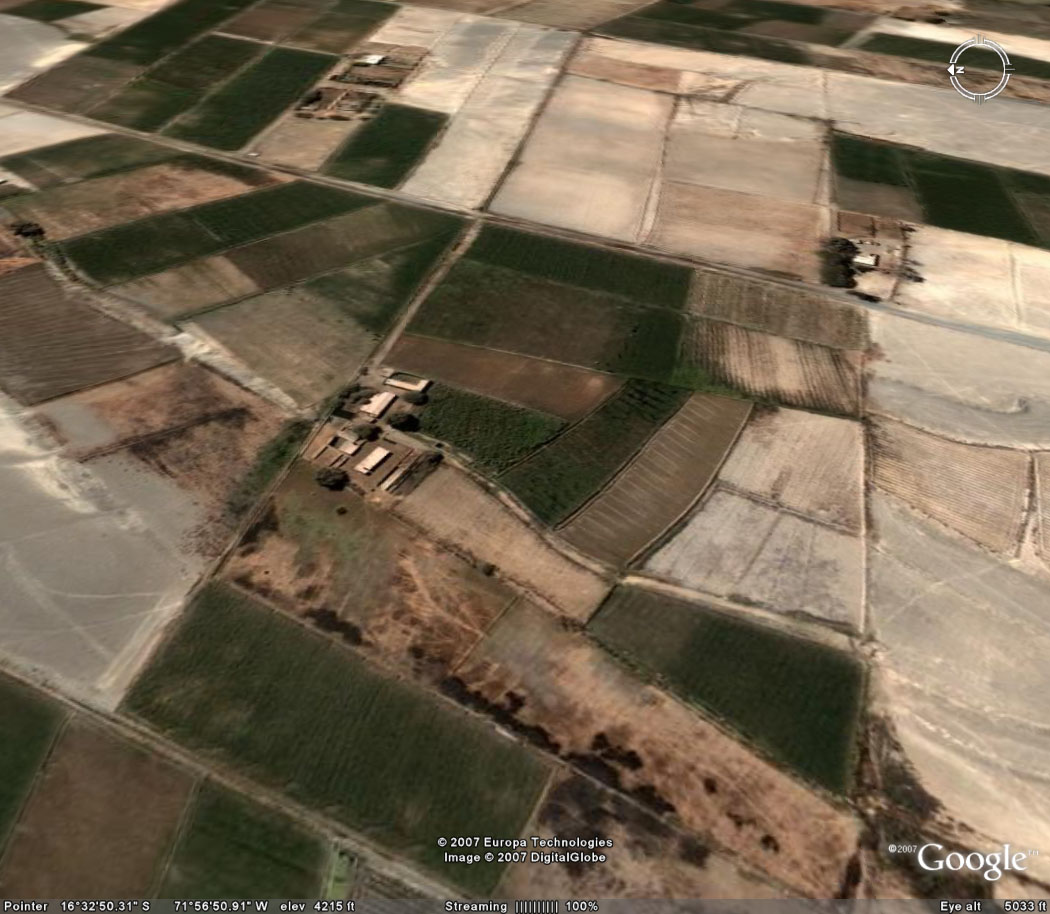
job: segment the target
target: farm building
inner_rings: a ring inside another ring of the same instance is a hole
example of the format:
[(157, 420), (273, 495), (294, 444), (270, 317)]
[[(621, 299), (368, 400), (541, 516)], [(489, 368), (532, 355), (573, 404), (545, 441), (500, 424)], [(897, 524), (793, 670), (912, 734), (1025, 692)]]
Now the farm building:
[(370, 399), (363, 403), (360, 409), (361, 413), (372, 418), (380, 418), (394, 401), (397, 396), (392, 392), (386, 391), (374, 394)]

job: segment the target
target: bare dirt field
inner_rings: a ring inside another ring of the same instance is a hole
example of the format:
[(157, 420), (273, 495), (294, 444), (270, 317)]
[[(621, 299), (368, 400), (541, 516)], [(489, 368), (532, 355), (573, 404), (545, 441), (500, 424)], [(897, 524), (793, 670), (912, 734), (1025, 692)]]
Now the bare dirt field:
[(425, 530), (439, 542), (448, 543), (481, 561), (493, 563), (505, 577), (544, 599), (572, 618), (582, 621), (588, 618), (608, 591), (608, 585), (602, 578), (560, 554), (498, 499), (457, 469), (445, 465), (433, 473), (413, 492), (395, 504), (395, 512)]
[(681, 516), (703, 492), (714, 477), (750, 413), (751, 402), (696, 392), (653, 436), (625, 469), (558, 532), (581, 551), (613, 564), (623, 564), (640, 552)]
[(716, 487), (684, 527), (647, 561), (646, 570), (672, 582), (749, 605), (759, 605), (773, 611), (814, 617), (856, 629), (861, 624), (864, 574), (863, 540)]
[(506, 0), (424, 0), (418, 4), (421, 6), (481, 15), (497, 10), (506, 4)]
[(68, 122), (61, 118), (22, 109), (0, 103), (0, 155), (6, 156), (29, 151), (36, 148), (103, 133), (102, 129), (74, 122)]
[(8, 94), (13, 98), (34, 105), (66, 112), (76, 112), (84, 110), (102, 98), (112, 94), (145, 71), (146, 67), (122, 61), (116, 61), (98, 57), (80, 55), (46, 71)]
[(267, 172), (245, 172), (253, 176), (251, 183), (232, 175), (173, 162), (150, 165), (140, 169), (85, 181), (69, 186), (60, 187), (11, 201), (10, 208), (22, 218), (38, 222), (46, 229), (48, 240), (60, 240), (169, 210), (188, 207), (214, 200), (237, 195), (284, 179)]
[(785, 894), (757, 877), (746, 874), (723, 854), (710, 851), (700, 839), (675, 829), (617, 795), (577, 775), (568, 774), (555, 781), (539, 809), (531, 833), (544, 837), (591, 839), (599, 835), (612, 839), (614, 845), (606, 863), (538, 865), (532, 862), (512, 864), (505, 873), (497, 893), (512, 896), (532, 895), (605, 898), (777, 898)]
[(872, 313), (871, 328), (877, 356), (868, 363), (867, 409), (958, 440), (1011, 447), (1031, 447), (1050, 450), (1050, 352), (997, 339), (991, 334), (950, 329), (891, 314)]
[(620, 16), (625, 15), (646, 4), (640, 0), (579, 0), (570, 4), (556, 0), (528, 0), (500, 11), (502, 16), (532, 23), (555, 27), (582, 30), (591, 29)]
[(36, 403), (135, 373), (177, 358), (177, 350), (157, 342), (143, 333), (98, 312), (81, 297), (81, 293), (53, 278), (44, 265), (34, 264), (0, 277), (0, 337), (4, 342), (0, 355), (0, 378), (7, 391), (25, 403)]
[(849, 817), (753, 753), (695, 713), (654, 687), (644, 685), (585, 635), (564, 629), (552, 616), (521, 603), (500, 619), (456, 672), (465, 683), (494, 703), (506, 702), (513, 693), (518, 721), (541, 727), (559, 747), (562, 757), (572, 757), (581, 767), (604, 770), (606, 778), (626, 791), (636, 791), (648, 784), (656, 796), (673, 805), (677, 821), (738, 854), (743, 861), (806, 894), (825, 896), (835, 892), (856, 839), (856, 827)]
[(141, 304), (157, 317), (169, 319), (234, 299), (243, 298), (261, 291), (260, 287), (226, 257), (222, 255), (198, 259), (177, 267), (109, 288), (110, 292)]
[(395, 343), (385, 360), (393, 367), (483, 395), (571, 420), (580, 419), (621, 387), (623, 381), (616, 376), (507, 352), (486, 349), (439, 339), (404, 334)]
[(476, 87), (455, 113), (435, 145), (401, 188), (404, 192), (425, 198), (463, 207), (479, 207), (486, 201), (509, 164), (560, 69), (562, 62), (577, 39), (574, 34), (521, 24), (510, 38)]
[[(1047, 688), (1047, 671), (1042, 659), (1050, 646), (1050, 623), (1042, 609), (1050, 599), (1050, 586), (1044, 576), (1029, 575), (919, 517), (893, 498), (876, 490), (869, 500), (874, 536), (869, 553), (869, 612), (873, 633), (882, 647), (879, 654), (883, 683), (899, 738), (924, 787), (945, 804), (943, 813), (971, 826), (990, 841), (1010, 841), (1014, 846), (1040, 848), (1050, 845), (1050, 710), (1041, 698)], [(1045, 854), (1029, 859), (1031, 877), (1047, 879), (1050, 871)]]
[(681, 347), (686, 361), (703, 366), (736, 387), (758, 396), (773, 398), (793, 406), (808, 407), (849, 415), (858, 415), (861, 404), (861, 379), (862, 353), (835, 349), (771, 335), (716, 321), (697, 321), (691, 328), (691, 337), (684, 339)]
[[(68, 439), (67, 455), (81, 459), (115, 454), (134, 462), (184, 491), (204, 518), (180, 544), (183, 548), (209, 555), (220, 550), (229, 534), (229, 522), (224, 508), (237, 482), (249, 471), (262, 447), (276, 435), (287, 416), (269, 403), (197, 364), (177, 363), (148, 371), (124, 380), (83, 391), (47, 404), (43, 411), (58, 434)], [(160, 516), (174, 508), (158, 510)]]
[(596, 52), (585, 44), (585, 48), (573, 56), (565, 68), (566, 72), (573, 75), (612, 82), (627, 86), (672, 93), (677, 92), (680, 83), (681, 71), (672, 68), (655, 66), (638, 62), (616, 61)]
[(689, 311), (700, 316), (734, 323), (748, 328), (798, 340), (836, 348), (862, 350), (867, 348), (868, 340), (866, 312), (861, 308), (819, 294), (779, 284), (707, 270), (696, 270), (692, 280), (688, 306)]
[(1050, 568), (1050, 454), (1042, 453), (1034, 456), (1035, 466), (1036, 493), (1038, 516), (1038, 543), (1043, 559)]
[(755, 412), (719, 473), (719, 483), (855, 533), (860, 533), (863, 520), (864, 445), (862, 425), (857, 422), (789, 409), (763, 410)]
[(668, 134), (664, 180), (685, 183), (803, 203), (819, 203), (819, 180), (825, 156), (824, 145), (825, 127), (817, 121), (687, 97), (676, 109)]
[(658, 93), (572, 76), (564, 78), (542, 113), (513, 169), (491, 204), (492, 211), (590, 233), (633, 241), (641, 236), (649, 197), (662, 158), (664, 130), (673, 108), (672, 98)]
[(936, 436), (897, 422), (883, 420), (873, 424), (871, 451), (874, 481), (876, 485), (905, 502), (920, 513), (937, 520), (980, 544), (996, 551), (1012, 554), (1019, 548), (1028, 495), (1030, 456), (1020, 451), (964, 444)]
[(171, 845), (192, 786), (191, 777), (160, 758), (81, 721), (73, 721), (63, 733), (29, 799), (13, 834), (0, 871), (0, 889), (5, 897), (148, 898), (166, 850)]
[(69, 40), (69, 35), (57, 25), (18, 15), (6, 15), (1, 11), (11, 4), (0, 6), (0, 92), (4, 92), (44, 69), (72, 55), (85, 46), (82, 42)]
[(331, 119), (306, 119), (296, 116), (294, 112), (287, 115), (270, 129), (265, 132), (250, 149), (258, 153), (263, 160), (276, 164), (316, 172), (325, 162), (342, 144), (355, 127), (354, 122)]
[(235, 583), (288, 611), (311, 619), (318, 627), (341, 635), (347, 641), (403, 670), (405, 666), (430, 679), (445, 676), (516, 596), (512, 590), (435, 545), (391, 515), (373, 507), (352, 491), (331, 492), (316, 485), (310, 464), (299, 463), (275, 495), (271, 507), (230, 558), (223, 574)]
[(823, 225), (827, 218), (825, 209), (817, 205), (782, 200), (668, 180), (662, 184), (656, 222), (648, 242), (669, 251), (719, 262), (751, 267), (794, 278), (815, 282), (819, 276), (818, 250)]

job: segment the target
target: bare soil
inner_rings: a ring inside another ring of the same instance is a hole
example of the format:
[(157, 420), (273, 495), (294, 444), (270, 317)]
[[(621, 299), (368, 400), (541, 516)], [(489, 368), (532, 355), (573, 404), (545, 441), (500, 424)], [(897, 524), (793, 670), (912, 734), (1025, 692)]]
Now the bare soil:
[(155, 884), (162, 858), (170, 846), (192, 786), (191, 776), (160, 759), (84, 722), (74, 721), (62, 736), (32, 794), (11, 839), (0, 874), (0, 892), (7, 898), (147, 898)]
[(387, 362), (393, 367), (470, 391), (570, 420), (576, 420), (587, 414), (622, 385), (622, 379), (612, 375), (507, 352), (484, 349), (454, 342), (405, 334), (400, 337), (387, 356)]
[(260, 292), (260, 287), (223, 255), (195, 260), (169, 270), (109, 288), (110, 292), (141, 304), (157, 317), (169, 319), (231, 300), (248, 296)]
[(12, 98), (31, 104), (67, 112), (76, 112), (84, 110), (97, 103), (99, 99), (110, 95), (145, 71), (146, 67), (97, 57), (79, 55), (50, 69), (9, 93)]

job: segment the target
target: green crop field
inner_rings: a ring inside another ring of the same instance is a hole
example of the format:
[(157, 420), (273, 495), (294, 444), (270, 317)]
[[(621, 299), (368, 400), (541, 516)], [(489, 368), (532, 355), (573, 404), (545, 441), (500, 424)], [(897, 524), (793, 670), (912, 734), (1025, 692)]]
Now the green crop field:
[(622, 297), (638, 303), (680, 310), (684, 307), (688, 296), (692, 272), (691, 268), (649, 258), (495, 226), (485, 226), (465, 256), (473, 260), (513, 270), (540, 278)]
[(162, 214), (78, 237), (61, 245), (65, 255), (85, 273), (101, 284), (111, 284), (162, 270), (188, 260), (353, 210), (375, 202), (358, 194), (306, 182), (288, 182), (176, 212)]
[[(931, 153), (923, 150), (874, 141), (850, 135), (834, 134), (832, 146), (833, 164), (838, 175), (850, 179), (910, 188), (922, 209), (924, 220), (933, 226), (1050, 248), (1050, 226), (1033, 224), (1027, 213), (1050, 206), (1050, 178)], [(892, 212), (874, 214), (894, 216)]]
[(57, 706), (9, 679), (0, 678), (0, 731), (3, 735), (0, 745), (0, 852), (27, 795), (34, 778), (46, 755), (64, 716)]
[(181, 0), (95, 45), (85, 53), (86, 55), (142, 65), (152, 64), (223, 22), (245, 7), (250, 5), (256, 0)]
[(776, 758), (827, 789), (844, 792), (851, 784), (858, 717), (864, 690), (864, 673), (860, 662), (845, 653), (732, 616), (643, 589), (618, 588), (589, 624), (589, 631), (614, 652), (666, 683), (683, 697), (714, 714)]
[(185, 612), (176, 631), (130, 690), (123, 708), (184, 745), (227, 763), (426, 865), (471, 893), (491, 892), (503, 867), (496, 864), (447, 867), (435, 839), (443, 834), (516, 836), (523, 829), (549, 774), (539, 757), (493, 732), (486, 725), (405, 683), (383, 676), (335, 642), (314, 633), (219, 584), (207, 586)]
[(288, 48), (274, 48), (164, 130), (164, 134), (224, 150), (238, 150), (301, 96), (338, 61), (335, 56)]
[(351, 134), (347, 141), (326, 163), (324, 172), (335, 177), (388, 188), (396, 187), (423, 157), (432, 142), (448, 120), (447, 115), (408, 106), (390, 103), (385, 105), (378, 115)]
[(143, 140), (116, 134), (99, 134), (4, 157), (0, 161), (0, 165), (41, 188), (119, 172), (185, 155), (178, 151)]
[(632, 380), (591, 414), (551, 443), (501, 477), (501, 483), (512, 492), (544, 522), (554, 524), (562, 520), (595, 494), (645, 442), (651, 435), (686, 399), (687, 391), (646, 382)]
[(170, 120), (192, 107), (209, 90), (229, 77), (253, 58), (262, 53), (264, 46), (256, 42), (246, 41), (215, 35), (208, 35), (184, 48), (90, 111), (90, 117), (145, 131), (157, 130)]
[(206, 782), (196, 797), (192, 812), (177, 844), (159, 893), (162, 898), (306, 898), (319, 896), (328, 854), (326, 843), (318, 836), (305, 830), (284, 815), (264, 808), (211, 782)]
[(8, 15), (14, 15), (46, 22), (51, 22), (103, 8), (101, 5), (77, 0), (29, 0), (27, 2), (5, 9), (4, 13)]
[(428, 392), (429, 402), (420, 410), (421, 430), (426, 434), (454, 445), (471, 455), (479, 467), (489, 473), (502, 472), (556, 435), (565, 424), (562, 420), (537, 412), (481, 396), (440, 386), (435, 386)]

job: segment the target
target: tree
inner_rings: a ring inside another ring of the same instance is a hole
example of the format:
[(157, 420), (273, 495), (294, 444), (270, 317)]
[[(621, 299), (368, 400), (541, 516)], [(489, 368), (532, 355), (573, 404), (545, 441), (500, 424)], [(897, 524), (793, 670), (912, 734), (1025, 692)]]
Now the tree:
[(315, 474), (315, 479), (318, 484), (327, 489), (335, 491), (339, 491), (345, 488), (349, 482), (349, 477), (346, 471), (338, 468), (330, 467), (321, 467)]
[(408, 391), (400, 394), (401, 399), (407, 403), (416, 406), (420, 406), (425, 404), (428, 402), (428, 398), (426, 394), (420, 391)]
[(413, 415), (406, 413), (399, 413), (392, 416), (389, 420), (390, 427), (397, 430), (405, 432), (410, 432), (418, 430), (420, 426), (419, 420)]
[(351, 427), (351, 431), (359, 438), (369, 441), (373, 441), (377, 439), (380, 431), (378, 427), (370, 422), (366, 421), (360, 421), (355, 423)]

